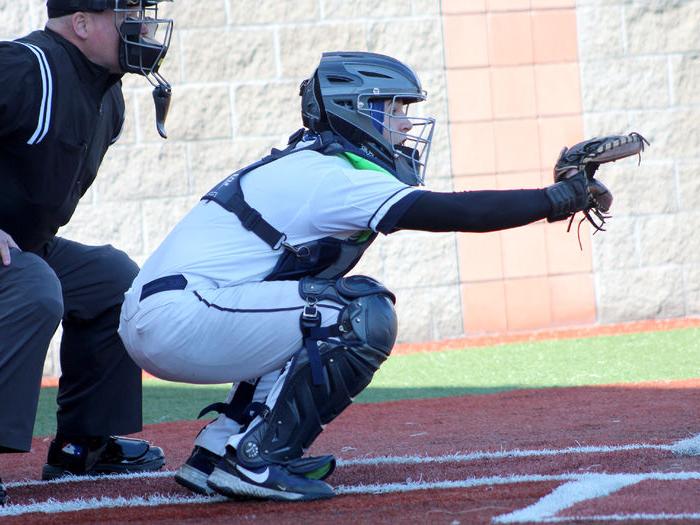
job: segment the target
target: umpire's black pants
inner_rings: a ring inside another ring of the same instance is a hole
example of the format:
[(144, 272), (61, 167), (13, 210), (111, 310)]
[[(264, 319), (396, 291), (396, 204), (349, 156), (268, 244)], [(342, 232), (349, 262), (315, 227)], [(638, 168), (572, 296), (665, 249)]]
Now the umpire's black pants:
[(37, 407), (43, 366), (50, 340), (61, 320), (63, 333), (60, 350), (61, 375), (58, 393), (57, 432), (68, 436), (97, 436), (134, 433), (142, 429), (141, 401), (141, 372), (128, 355), (117, 333), (120, 309), (124, 294), (138, 272), (138, 267), (126, 254), (109, 246), (91, 247), (56, 237), (38, 254), (11, 249), (11, 266), (0, 265), (0, 451), (29, 451)]

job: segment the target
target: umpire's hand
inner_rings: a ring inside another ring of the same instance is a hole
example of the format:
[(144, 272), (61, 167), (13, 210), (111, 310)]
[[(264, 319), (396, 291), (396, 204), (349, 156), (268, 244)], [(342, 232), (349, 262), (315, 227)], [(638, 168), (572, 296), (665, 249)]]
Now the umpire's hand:
[(11, 262), (10, 248), (15, 248), (19, 249), (19, 246), (15, 242), (11, 236), (4, 231), (0, 230), (0, 257), (4, 266), (9, 266)]

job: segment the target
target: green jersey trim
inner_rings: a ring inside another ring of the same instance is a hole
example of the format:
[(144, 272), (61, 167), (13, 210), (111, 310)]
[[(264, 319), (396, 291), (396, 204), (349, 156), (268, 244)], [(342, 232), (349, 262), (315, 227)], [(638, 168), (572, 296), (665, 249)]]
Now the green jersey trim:
[(341, 155), (346, 158), (355, 169), (368, 170), (375, 171), (386, 174), (392, 176), (390, 172), (378, 165), (374, 163), (369, 160), (350, 152), (343, 152)]

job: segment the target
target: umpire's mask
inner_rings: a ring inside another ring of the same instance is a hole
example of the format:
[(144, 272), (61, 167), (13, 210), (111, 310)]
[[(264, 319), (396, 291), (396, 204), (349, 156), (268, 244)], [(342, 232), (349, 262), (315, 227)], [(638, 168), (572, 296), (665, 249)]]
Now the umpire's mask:
[(120, 35), (119, 54), (119, 62), (122, 72), (144, 75), (154, 87), (153, 95), (156, 108), (156, 123), (159, 134), (166, 138), (164, 123), (168, 111), (171, 93), (171, 86), (159, 73), (159, 69), (168, 50), (171, 38), (173, 23), (172, 19), (158, 17), (158, 3), (171, 0), (47, 0), (47, 9), (49, 18), (63, 16), (80, 11), (100, 12), (110, 9), (115, 12), (115, 24)]

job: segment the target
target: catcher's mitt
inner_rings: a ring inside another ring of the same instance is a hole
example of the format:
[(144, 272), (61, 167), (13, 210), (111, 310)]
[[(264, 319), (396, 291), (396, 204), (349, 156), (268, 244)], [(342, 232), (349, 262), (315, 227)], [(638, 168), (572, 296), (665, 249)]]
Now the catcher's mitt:
[[(582, 171), (586, 174), (588, 182), (588, 205), (581, 211), (597, 231), (603, 231), (606, 219), (610, 218), (609, 211), (613, 200), (611, 192), (598, 180), (593, 177), (601, 164), (611, 162), (634, 155), (639, 155), (641, 163), (641, 153), (649, 142), (639, 133), (634, 132), (627, 135), (612, 135), (590, 139), (579, 143), (569, 148), (563, 148), (554, 168), (554, 181), (558, 182), (569, 178)], [(600, 222), (594, 221), (592, 214), (596, 216)], [(572, 215), (569, 224), (569, 229), (574, 216)]]

